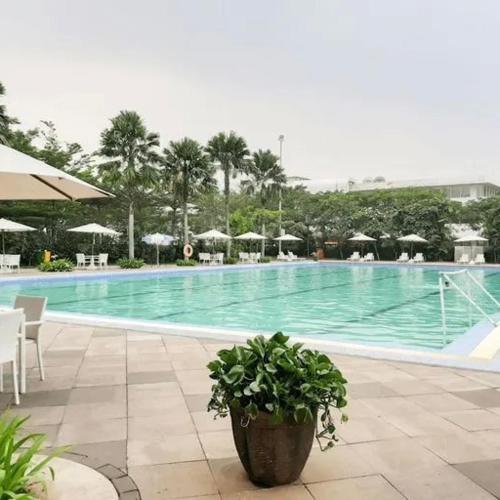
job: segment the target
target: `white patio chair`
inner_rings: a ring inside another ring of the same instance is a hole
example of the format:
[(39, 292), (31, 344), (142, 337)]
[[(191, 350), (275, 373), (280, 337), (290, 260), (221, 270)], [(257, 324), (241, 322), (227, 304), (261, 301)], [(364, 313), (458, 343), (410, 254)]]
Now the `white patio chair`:
[(86, 263), (85, 254), (81, 253), (77, 253), (76, 256), (77, 270), (78, 268), (83, 269), (86, 267)]
[(241, 263), (247, 263), (249, 260), (249, 254), (246, 252), (240, 252), (239, 255), (239, 259)]
[(210, 264), (210, 259), (211, 261), (210, 255), (211, 254), (207, 253), (200, 252), (198, 258), (200, 263), (203, 264)]
[(222, 265), (223, 263), (224, 257), (224, 253), (216, 253), (215, 256), (215, 263), (218, 264)]
[(107, 269), (108, 265), (108, 254), (106, 253), (100, 253), (98, 257), (98, 267), (102, 269), (102, 268)]
[(40, 379), (41, 380), (45, 379), (42, 355), (42, 348), (40, 330), (44, 322), (43, 318), (47, 303), (47, 297), (18, 295), (15, 299), (14, 308), (17, 309), (23, 309), (25, 317), (25, 343), (34, 343), (36, 347)]
[(462, 255), (458, 261), (459, 264), (469, 264), (470, 260), (470, 258), (468, 254), (462, 254)]
[(23, 319), (23, 310), (13, 310), (15, 311), (0, 312), (0, 329), (1, 333), (0, 338), (0, 390), (2, 393), (4, 389), (3, 370), (3, 364), (7, 363), (11, 363), (12, 371), (12, 376), (15, 405), (19, 404), (18, 370), (17, 359), (17, 355), (18, 335), (20, 331)]
[(4, 269), (4, 256), (2, 253), (0, 256), (0, 271), (3, 271)]
[(398, 259), (397, 258), (397, 262), (409, 262), (409, 260), (410, 260), (407, 252), (402, 252)]
[(256, 257), (257, 254), (255, 252), (251, 252), (250, 254), (249, 252), (249, 262), (251, 263), (255, 263), (257, 262)]
[(4, 259), (3, 267), (7, 270), (11, 272), (12, 272), (17, 268), (18, 273), (20, 269), (20, 255), (5, 255), (3, 261)]
[(485, 258), (483, 253), (478, 253), (480, 254), (477, 254), (474, 260), (475, 264), (485, 264)]
[(364, 260), (366, 262), (373, 262), (375, 260), (374, 255), (372, 252), (368, 252), (364, 257), (363, 261)]
[(298, 259), (298, 256), (293, 253), (292, 251), (288, 251), (288, 257), (290, 261), (293, 261)]
[(288, 259), (288, 258), (281, 250), (278, 254), (277, 259), (279, 261), (287, 261)]
[(261, 259), (261, 252), (257, 252), (255, 255), (255, 263), (259, 263)]
[(345, 260), (352, 261), (360, 261), (361, 257), (360, 258), (360, 253), (356, 251), (357, 252), (353, 252), (350, 257), (349, 257)]
[(416, 263), (423, 263), (425, 260), (423, 254), (423, 253), (418, 252), (420, 253), (416, 253), (413, 259), (413, 262)]

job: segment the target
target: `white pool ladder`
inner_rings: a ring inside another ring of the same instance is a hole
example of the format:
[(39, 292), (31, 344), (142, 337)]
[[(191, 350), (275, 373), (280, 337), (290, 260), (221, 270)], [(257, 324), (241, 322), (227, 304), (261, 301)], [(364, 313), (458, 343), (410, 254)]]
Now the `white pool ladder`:
[[(447, 333), (446, 320), (445, 295), (445, 290), (453, 287), (461, 296), (465, 298), (469, 306), (473, 307), (486, 319), (495, 327), (500, 326), (500, 321), (495, 320), (492, 315), (487, 313), (472, 297), (470, 287), (471, 283), (475, 284), (496, 306), (500, 312), (500, 303), (468, 270), (464, 269), (464, 270), (449, 272), (447, 271), (439, 273), (439, 279), (440, 297), (443, 332), (443, 341), (445, 342)], [(467, 288), (465, 291), (453, 278), (458, 275), (463, 275), (467, 277)]]

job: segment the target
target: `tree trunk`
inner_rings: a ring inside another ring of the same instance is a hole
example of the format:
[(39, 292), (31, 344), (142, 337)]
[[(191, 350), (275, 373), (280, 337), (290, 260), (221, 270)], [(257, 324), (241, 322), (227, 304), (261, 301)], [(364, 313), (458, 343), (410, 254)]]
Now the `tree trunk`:
[[(265, 255), (265, 239), (261, 240), (261, 256), (264, 257)], [(264, 237), (265, 235), (265, 222), (262, 222), (261, 233)]]
[[(183, 202), (183, 229), (184, 245), (188, 244), (189, 242), (189, 236), (188, 217), (188, 213), (187, 200), (186, 198)], [(185, 256), (185, 260), (189, 260), (189, 258)]]
[[(230, 212), (229, 208), (230, 188), (230, 171), (229, 167), (224, 167), (224, 180), (225, 214), (226, 230), (226, 234), (230, 236)], [(226, 247), (226, 256), (229, 257), (231, 256), (231, 239), (228, 239)]]
[(135, 255), (134, 240), (134, 207), (133, 202), (130, 202), (129, 206), (128, 225), (128, 229), (129, 251), (129, 259), (134, 259)]

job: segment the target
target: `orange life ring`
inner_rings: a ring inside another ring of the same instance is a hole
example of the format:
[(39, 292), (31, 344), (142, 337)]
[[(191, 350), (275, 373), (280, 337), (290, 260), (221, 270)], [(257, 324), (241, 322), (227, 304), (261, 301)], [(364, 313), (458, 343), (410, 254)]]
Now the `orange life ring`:
[(186, 244), (183, 248), (183, 253), (185, 257), (190, 258), (193, 254), (193, 248), (190, 244)]

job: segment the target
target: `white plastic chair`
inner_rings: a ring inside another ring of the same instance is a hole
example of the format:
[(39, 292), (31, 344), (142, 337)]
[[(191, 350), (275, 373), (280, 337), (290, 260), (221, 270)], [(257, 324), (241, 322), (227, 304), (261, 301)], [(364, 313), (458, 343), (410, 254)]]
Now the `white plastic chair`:
[(409, 262), (409, 257), (407, 252), (402, 252), (398, 259), (397, 258), (397, 262)]
[(372, 262), (376, 259), (374, 259), (374, 254), (371, 252), (369, 252), (365, 255), (364, 260), (366, 262)]
[(20, 268), (20, 255), (5, 255), (4, 258), (3, 267), (9, 271), (13, 272), (16, 267), (18, 272), (19, 272)]
[(413, 259), (413, 262), (416, 263), (423, 263), (425, 260), (423, 254), (424, 253), (416, 253)]
[(239, 259), (241, 263), (247, 263), (249, 260), (249, 254), (246, 252), (240, 252), (239, 255)]
[(18, 336), (23, 320), (23, 310), (13, 310), (15, 311), (0, 312), (0, 390), (2, 393), (4, 389), (3, 370), (3, 364), (7, 363), (11, 363), (12, 371), (12, 376), (15, 404), (19, 405), (18, 369), (16, 355), (18, 340)]
[(45, 379), (42, 355), (42, 348), (40, 330), (44, 322), (43, 318), (47, 303), (47, 297), (18, 295), (15, 299), (14, 309), (21, 309), (24, 311), (25, 319), (25, 343), (34, 343), (36, 347), (39, 371), (41, 380)]
[(215, 263), (218, 264), (222, 265), (223, 264), (224, 254), (222, 253), (216, 253), (215, 258)]
[(257, 252), (255, 255), (255, 263), (259, 263), (261, 259), (261, 252)]
[(476, 255), (475, 260), (474, 259), (475, 264), (483, 264), (487, 263), (485, 261), (484, 254), (482, 253), (480, 253)]
[(103, 268), (105, 268), (106, 269), (108, 265), (108, 254), (106, 253), (100, 253), (98, 257), (98, 267), (102, 269)]
[(353, 252), (350, 257), (347, 258), (348, 261), (360, 261), (361, 257), (360, 258), (360, 253), (356, 251), (357, 252)]
[(298, 259), (298, 258), (292, 251), (288, 251), (288, 257), (290, 261), (293, 261)]
[(77, 268), (83, 269), (86, 267), (85, 254), (81, 253), (77, 253), (76, 256)]
[(288, 259), (288, 258), (281, 250), (278, 254), (277, 259), (279, 261), (287, 261)]
[(461, 258), (458, 261), (459, 264), (469, 264), (470, 260), (469, 255), (465, 254), (462, 254)]

